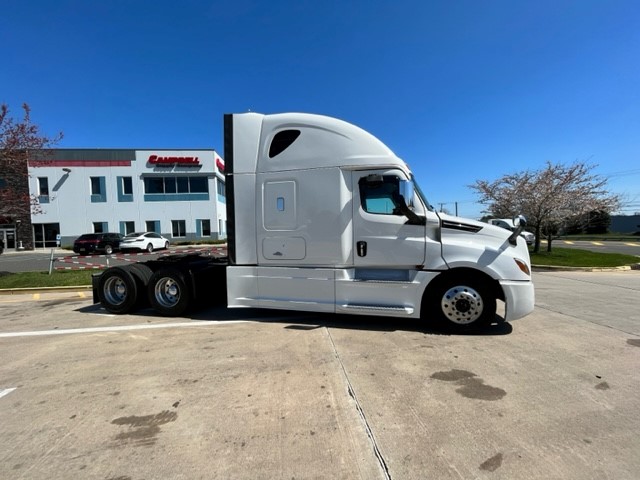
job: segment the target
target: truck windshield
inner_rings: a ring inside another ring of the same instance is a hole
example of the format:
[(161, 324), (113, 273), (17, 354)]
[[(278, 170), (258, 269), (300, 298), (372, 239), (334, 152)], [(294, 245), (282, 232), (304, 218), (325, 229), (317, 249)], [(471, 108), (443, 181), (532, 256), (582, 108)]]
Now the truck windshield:
[(411, 181), (413, 182), (415, 191), (427, 210), (432, 211), (433, 211), (433, 208), (422, 191), (415, 178), (413, 174), (411, 174)]

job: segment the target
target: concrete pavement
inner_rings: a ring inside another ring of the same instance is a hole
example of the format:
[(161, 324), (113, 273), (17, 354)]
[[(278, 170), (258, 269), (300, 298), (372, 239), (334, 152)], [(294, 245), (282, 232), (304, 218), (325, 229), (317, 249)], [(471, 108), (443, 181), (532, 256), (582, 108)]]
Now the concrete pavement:
[(113, 316), (74, 293), (42, 294), (40, 298), (0, 297), (0, 319), (0, 478), (52, 479), (74, 477), (108, 479), (280, 478), (503, 479), (637, 479), (640, 475), (638, 372), (640, 368), (640, 276), (636, 273), (536, 272), (537, 300), (535, 313), (514, 323), (495, 326), (482, 334), (462, 336), (443, 335), (420, 323), (376, 318), (301, 314), (251, 310), (208, 310), (184, 319), (164, 319), (143, 311), (136, 315)]

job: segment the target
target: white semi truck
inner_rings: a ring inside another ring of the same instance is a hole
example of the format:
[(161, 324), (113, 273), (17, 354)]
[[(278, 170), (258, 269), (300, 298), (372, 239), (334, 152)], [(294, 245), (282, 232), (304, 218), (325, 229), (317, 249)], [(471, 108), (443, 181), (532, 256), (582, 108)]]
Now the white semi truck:
[(519, 216), (515, 232), (475, 221), (435, 212), (418, 187), (408, 166), (377, 138), (353, 125), (331, 117), (297, 113), (267, 115), (244, 113), (224, 116), (224, 145), (228, 230), (228, 257), (219, 259), (196, 255), (172, 255), (152, 261), (110, 268), (94, 278), (94, 298), (112, 313), (127, 313), (147, 303), (162, 315), (179, 316), (199, 301), (225, 303), (229, 308), (246, 307), (415, 318), (464, 330), (496, 321), (497, 300), (505, 302), (504, 321), (516, 320), (534, 309), (534, 294), (528, 249), (520, 233), (526, 222)]

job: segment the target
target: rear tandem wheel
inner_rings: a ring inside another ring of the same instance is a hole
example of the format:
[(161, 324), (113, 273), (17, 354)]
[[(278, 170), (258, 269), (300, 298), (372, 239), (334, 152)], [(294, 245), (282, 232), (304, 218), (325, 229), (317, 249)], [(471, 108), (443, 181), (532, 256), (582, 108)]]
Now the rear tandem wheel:
[(135, 307), (138, 293), (137, 283), (134, 277), (130, 272), (128, 266), (122, 267), (111, 267), (101, 274), (98, 280), (98, 285), (97, 292), (100, 302), (105, 309), (111, 313), (120, 314), (128, 313)]

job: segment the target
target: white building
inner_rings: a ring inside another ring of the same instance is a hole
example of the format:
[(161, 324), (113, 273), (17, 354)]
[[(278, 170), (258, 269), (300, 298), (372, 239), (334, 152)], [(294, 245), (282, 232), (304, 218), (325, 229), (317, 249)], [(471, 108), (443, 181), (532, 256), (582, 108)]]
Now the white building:
[(142, 231), (155, 231), (169, 238), (172, 242), (222, 239), (226, 237), (226, 217), (224, 164), (220, 156), (213, 150), (140, 150), (118, 149), (55, 149), (44, 159), (29, 162), (29, 191), (38, 197), (41, 212), (32, 211), (33, 247), (38, 248), (55, 246), (58, 240), (62, 246), (71, 245), (80, 234), (94, 232), (118, 232), (124, 234)]

